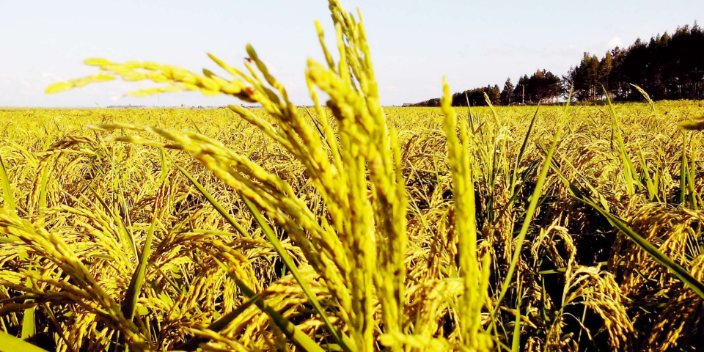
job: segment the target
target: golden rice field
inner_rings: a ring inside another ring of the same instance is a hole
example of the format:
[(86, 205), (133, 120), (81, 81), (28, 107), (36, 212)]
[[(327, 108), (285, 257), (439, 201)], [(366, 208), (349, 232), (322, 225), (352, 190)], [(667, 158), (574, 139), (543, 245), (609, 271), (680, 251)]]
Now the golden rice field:
[[(127, 335), (132, 348), (171, 350), (190, 339), (202, 338), (204, 349), (267, 350), (286, 346), (284, 333), (236, 287), (235, 277), (259, 294), (266, 304), (322, 345), (328, 344), (331, 335), (260, 226), (233, 188), (183, 151), (108, 141), (136, 133), (121, 129), (105, 133), (84, 128), (89, 124), (123, 122), (181, 131), (197, 131), (237, 155), (244, 156), (237, 171), (251, 173), (233, 184), (252, 182), (247, 188), (270, 187), (265, 178), (280, 187), (260, 201), (273, 207), (265, 220), (297, 267), (302, 278), (339, 331), (350, 333), (351, 318), (329, 286), (336, 278), (343, 292), (356, 289), (338, 266), (352, 270), (350, 263), (333, 263), (350, 255), (356, 244), (346, 247), (342, 237), (323, 237), (335, 233), (333, 214), (303, 163), (260, 131), (228, 110), (150, 109), (29, 110), (0, 112), (1, 136), (0, 152), (15, 206), (3, 199), (0, 231), (7, 236), (0, 250), (1, 329), (19, 336), (28, 313), (34, 317), (37, 340), (66, 351), (102, 350)], [(506, 270), (539, 170), (563, 112), (558, 107), (541, 107), (518, 169), (514, 165), (536, 107), (496, 107), (498, 126), (492, 136), (473, 134), (469, 146), (476, 196), (477, 253), (489, 263), (489, 284), (481, 293), (477, 322), (479, 332), (494, 338), (494, 346), (511, 345), (517, 310), (520, 314), (520, 344), (524, 350), (560, 350), (599, 345), (622, 349), (693, 347), (702, 334), (702, 299), (610, 224), (605, 218), (575, 198), (566, 182), (574, 183), (697, 278), (703, 280), (700, 225), (704, 215), (692, 202), (700, 203), (703, 144), (700, 136), (678, 131), (677, 122), (702, 112), (699, 103), (656, 103), (656, 114), (645, 104), (615, 105), (628, 155), (636, 166), (635, 192), (630, 195), (617, 145), (611, 143), (610, 117), (603, 107), (571, 107), (564, 111), (569, 121), (556, 147), (536, 213), (523, 243), (516, 276), (495, 317), (491, 317)], [(407, 200), (403, 265), (398, 336), (386, 331), (378, 285), (370, 285), (373, 349), (384, 343), (422, 350), (462, 344), (459, 306), (464, 293), (457, 261), (459, 239), (450, 163), (440, 108), (385, 108), (388, 124), (397, 131), (403, 185)], [(151, 233), (142, 291), (137, 300), (134, 322), (128, 322), (119, 310)], [(683, 138), (694, 183), (685, 189), (685, 202), (680, 202)], [(377, 254), (367, 258), (383, 274), (384, 240), (377, 228)], [(304, 220), (292, 219), (296, 210), (322, 228), (318, 238), (301, 229)], [(491, 121), (493, 114), (486, 108), (473, 110), (474, 124)], [(213, 330), (211, 325), (233, 311), (239, 313), (223, 327)], [(206, 192), (226, 211), (227, 219), (207, 200)], [(518, 195), (511, 204), (513, 172)], [(454, 109), (466, 122), (467, 108)], [(171, 149), (188, 149), (181, 144), (176, 138)], [(304, 236), (313, 248), (297, 244)], [(318, 255), (330, 263), (311, 263)], [(249, 111), (265, 119), (262, 109)], [(342, 223), (355, 214), (342, 213)], [(205, 190), (199, 191), (189, 175)]]
[[(101, 68), (97, 75), (49, 86), (50, 93), (120, 77), (129, 81), (147, 80), (165, 85), (135, 95), (187, 90), (210, 95), (231, 94), (234, 106), (215, 110), (165, 109), (0, 110), (0, 184), (0, 351), (340, 351), (701, 351), (704, 334), (703, 174), (702, 101), (582, 106), (451, 108), (449, 87), (445, 84), (442, 108), (382, 108), (362, 22), (332, 2), (331, 9), (337, 32), (337, 54), (331, 55), (319, 30), (326, 64), (309, 61), (305, 74), (315, 107), (297, 108), (250, 46), (244, 73), (211, 56), (230, 77), (204, 70), (203, 75), (151, 62), (114, 63), (103, 59), (89, 59), (85, 63)], [(241, 108), (240, 101), (260, 103), (260, 109)]]

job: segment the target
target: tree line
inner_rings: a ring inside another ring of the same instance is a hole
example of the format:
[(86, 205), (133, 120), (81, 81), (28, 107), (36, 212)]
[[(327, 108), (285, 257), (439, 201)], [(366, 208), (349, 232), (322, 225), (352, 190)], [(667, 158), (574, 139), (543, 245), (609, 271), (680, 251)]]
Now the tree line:
[[(631, 85), (634, 84), (644, 89), (653, 100), (674, 99), (704, 99), (704, 30), (696, 23), (692, 26), (678, 27), (672, 35), (666, 33), (653, 36), (648, 43), (637, 39), (634, 44), (626, 48), (617, 47), (607, 52), (600, 58), (585, 52), (580, 63), (569, 70), (566, 75), (561, 77), (545, 69), (539, 69), (530, 75), (523, 75), (514, 86), (509, 77), (501, 90), (498, 85), (476, 88), (453, 94), (453, 106), (476, 106), (487, 105), (485, 94), (492, 105), (531, 104), (556, 102), (560, 97), (567, 98), (571, 87), (573, 91), (573, 101), (597, 101), (605, 99), (605, 91), (613, 101), (634, 101), (643, 99), (642, 95)], [(414, 104), (412, 106), (439, 106), (441, 100), (437, 98)]]

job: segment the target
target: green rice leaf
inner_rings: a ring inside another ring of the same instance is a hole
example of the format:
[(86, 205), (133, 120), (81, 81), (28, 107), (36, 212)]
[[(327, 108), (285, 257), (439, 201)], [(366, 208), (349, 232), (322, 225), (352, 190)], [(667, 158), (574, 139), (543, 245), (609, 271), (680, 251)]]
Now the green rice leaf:
[(192, 176), (183, 168), (174, 162), (173, 164), (196, 188), (221, 215), (230, 225), (234, 227), (236, 231), (246, 238), (251, 238), (251, 237), (242, 226), (238, 224), (235, 220), (205, 188)]
[(499, 297), (495, 303), (496, 307), (493, 312), (492, 317), (495, 317), (500, 305), (512, 283), (512, 278), (522, 250), (522, 246), (536, 210), (548, 172), (551, 167), (553, 154), (554, 154), (556, 147), (560, 140), (562, 130), (567, 122), (566, 111), (572, 96), (572, 90), (570, 90), (569, 98), (563, 110), (563, 114), (560, 122), (553, 137), (552, 143), (550, 148), (541, 167), (537, 182), (533, 193), (521, 228), (516, 240), (516, 246), (512, 255), (508, 270), (501, 287)]
[(306, 296), (316, 311), (321, 317), (327, 328), (329, 329), (344, 351), (355, 351), (353, 342), (343, 333), (333, 326), (327, 315), (303, 277), (301, 277), (296, 265), (288, 254), (276, 235), (254, 204), (243, 196), (242, 199), (254, 217), (256, 221), (262, 230), (265, 236), (272, 244), (275, 250), (281, 257), (283, 262), (290, 271), (303, 290)]
[(645, 251), (656, 261), (664, 266), (686, 285), (702, 298), (704, 298), (704, 284), (695, 278), (684, 268), (663, 253), (655, 246), (630, 228), (627, 224), (615, 216), (600, 207), (593, 202), (587, 199), (580, 199), (584, 202), (589, 205), (600, 213), (616, 228), (636, 243), (639, 247)]
[[(273, 231), (254, 204), (245, 198), (242, 198), (247, 207), (262, 230), (266, 238), (271, 242), (273, 247), (299, 284), (312, 305), (319, 314), (327, 327), (344, 350), (354, 352), (354, 345), (349, 338), (334, 327), (322, 307), (317, 300), (305, 281), (300, 275), (295, 264), (282, 245)], [(239, 232), (247, 238), (251, 237), (229, 214), (212, 195), (185, 170), (181, 166), (174, 164), (184, 176), (186, 176), (198, 190), (225, 219), (229, 223)]]
[[(270, 316), (271, 319), (284, 334), (288, 338), (299, 347), (308, 352), (324, 352), (324, 350), (307, 335), (300, 330), (296, 325), (292, 323), (275, 310), (268, 306), (265, 301), (251, 290), (247, 285), (232, 274), (228, 272), (228, 274), (235, 282), (237, 286), (245, 296), (253, 300), (253, 303), (263, 312)], [(221, 262), (219, 262), (220, 266), (227, 271), (227, 266)]]
[(155, 229), (156, 218), (153, 216), (151, 224), (147, 232), (147, 237), (140, 258), (139, 264), (131, 279), (127, 290), (125, 294), (125, 299), (121, 307), (121, 311), (126, 318), (130, 320), (134, 317), (136, 311), (138, 298), (145, 280), (145, 273), (151, 249), (152, 240)]

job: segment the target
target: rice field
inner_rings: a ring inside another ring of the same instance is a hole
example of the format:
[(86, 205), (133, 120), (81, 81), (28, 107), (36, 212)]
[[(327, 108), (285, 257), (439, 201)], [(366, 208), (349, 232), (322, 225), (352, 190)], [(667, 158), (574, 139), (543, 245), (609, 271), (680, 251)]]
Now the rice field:
[[(626, 104), (453, 108), (447, 84), (441, 108), (382, 108), (362, 23), (330, 1), (337, 34), (336, 61), (318, 30), (327, 63), (309, 62), (305, 73), (315, 107), (296, 107), (250, 46), (244, 72), (210, 56), (229, 76), (225, 78), (205, 69), (202, 75), (171, 66), (147, 62), (114, 63), (103, 59), (86, 60), (102, 73), (48, 87), (49, 94), (119, 77), (129, 81), (147, 80), (167, 85), (135, 92), (134, 96), (184, 90), (234, 96), (229, 109), (0, 109), (0, 350), (115, 351), (510, 351), (700, 351), (704, 334), (704, 276), (702, 188), (704, 145), (700, 132), (704, 102), (651, 102)], [(239, 101), (259, 103), (261, 109), (242, 108)]]

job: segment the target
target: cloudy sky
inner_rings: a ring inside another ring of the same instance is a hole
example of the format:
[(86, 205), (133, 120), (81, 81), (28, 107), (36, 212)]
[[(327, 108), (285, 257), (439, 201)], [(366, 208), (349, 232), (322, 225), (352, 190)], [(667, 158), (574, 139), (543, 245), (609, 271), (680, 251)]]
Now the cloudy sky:
[[(322, 60), (313, 22), (316, 18), (324, 24), (329, 40), (335, 37), (325, 0), (193, 1), (89, 1), (85, 0), (43, 1), (0, 1), (0, 106), (85, 107), (132, 104), (153, 106), (222, 105), (235, 102), (231, 97), (204, 97), (197, 93), (173, 93), (147, 98), (121, 98), (125, 92), (150, 86), (118, 81), (94, 85), (55, 95), (43, 95), (44, 87), (53, 82), (85, 76), (96, 72), (94, 68), (81, 65), (85, 58), (100, 57), (115, 61), (146, 60), (181, 66), (199, 72), (201, 68), (217, 68), (205, 54), (210, 52), (234, 65), (240, 65), (246, 55), (245, 45), (250, 42), (278, 79), (286, 85), (295, 103), (309, 104), (303, 73), (307, 58)], [(639, 37), (643, 39), (665, 31), (673, 32), (678, 25), (691, 24), (704, 14), (704, 0), (672, 0), (667, 2), (647, 0), (592, 1), (450, 1), (342, 0), (348, 10), (360, 7), (366, 24), (383, 104), (394, 105), (440, 96), (442, 75), (446, 75), (454, 91), (490, 84), (502, 84), (508, 76), (515, 82), (520, 75), (544, 68), (561, 75), (579, 61), (585, 51), (600, 54), (617, 45), (628, 45)]]

